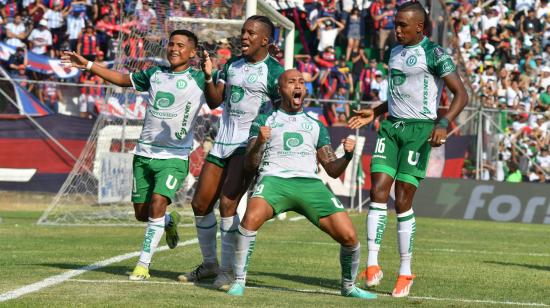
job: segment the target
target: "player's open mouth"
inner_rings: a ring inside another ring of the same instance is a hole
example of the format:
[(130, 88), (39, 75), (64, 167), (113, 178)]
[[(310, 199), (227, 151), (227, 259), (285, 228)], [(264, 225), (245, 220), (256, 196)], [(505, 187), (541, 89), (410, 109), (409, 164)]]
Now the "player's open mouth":
[(301, 102), (302, 93), (300, 92), (294, 92), (293, 97), (293, 102), (297, 104), (300, 104)]
[(242, 43), (241, 46), (241, 50), (243, 51), (247, 51), (249, 47), (250, 46), (246, 43)]

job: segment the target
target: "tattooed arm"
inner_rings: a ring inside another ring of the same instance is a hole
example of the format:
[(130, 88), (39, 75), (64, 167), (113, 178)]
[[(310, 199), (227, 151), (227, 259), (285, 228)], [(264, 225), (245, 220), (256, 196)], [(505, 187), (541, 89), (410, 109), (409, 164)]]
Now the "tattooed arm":
[(337, 158), (330, 144), (325, 145), (317, 150), (317, 158), (329, 176), (336, 178), (340, 176), (345, 170), (351, 160), (355, 146), (355, 140), (348, 138), (342, 140), (342, 144), (344, 145), (345, 154), (342, 158)]

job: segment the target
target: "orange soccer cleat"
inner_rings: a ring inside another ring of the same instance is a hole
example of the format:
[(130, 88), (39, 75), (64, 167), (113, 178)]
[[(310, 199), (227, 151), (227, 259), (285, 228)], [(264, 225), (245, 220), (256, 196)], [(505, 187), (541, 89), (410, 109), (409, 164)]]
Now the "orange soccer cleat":
[(371, 265), (373, 266), (368, 266), (365, 270), (360, 273), (359, 278), (361, 280), (365, 280), (367, 288), (368, 287), (373, 287), (379, 285), (381, 280), (383, 277), (383, 273), (380, 266), (376, 265)]
[(410, 289), (413, 284), (413, 279), (416, 277), (413, 275), (399, 275), (395, 286), (392, 292), (392, 297), (405, 297), (409, 295)]

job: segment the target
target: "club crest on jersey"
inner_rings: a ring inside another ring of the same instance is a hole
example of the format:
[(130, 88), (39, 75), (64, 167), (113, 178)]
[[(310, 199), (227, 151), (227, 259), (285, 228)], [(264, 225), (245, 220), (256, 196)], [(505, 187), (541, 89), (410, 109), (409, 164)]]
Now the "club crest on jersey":
[(301, 126), (304, 130), (308, 131), (311, 131), (313, 128), (314, 127), (310, 124), (311, 123), (305, 122), (301, 124)]
[(417, 62), (417, 57), (414, 55), (409, 56), (406, 60), (406, 64), (409, 66), (414, 66)]
[(235, 104), (235, 103), (239, 103), (243, 98), (245, 93), (244, 89), (238, 86), (232, 85), (231, 88), (230, 103)]
[(179, 89), (185, 89), (187, 85), (187, 82), (183, 79), (179, 79), (176, 83), (176, 87)]
[(258, 79), (258, 75), (255, 73), (250, 74), (247, 78), (247, 83), (251, 84), (255, 83)]
[(300, 145), (303, 143), (303, 138), (301, 134), (300, 133), (292, 132), (285, 132), (283, 135), (283, 146), (285, 151), (290, 151), (291, 149)]

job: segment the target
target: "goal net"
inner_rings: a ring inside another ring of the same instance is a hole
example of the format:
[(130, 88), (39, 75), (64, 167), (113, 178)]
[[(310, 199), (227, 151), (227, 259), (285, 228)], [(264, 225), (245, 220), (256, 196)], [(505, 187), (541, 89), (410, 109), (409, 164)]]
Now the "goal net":
[[(99, 116), (85, 147), (66, 180), (48, 208), (36, 223), (43, 225), (137, 225), (130, 199), (133, 182), (132, 171), (132, 152), (140, 135), (147, 102), (147, 93), (139, 93), (130, 88), (109, 87), (106, 91), (103, 102), (99, 106)], [(189, 29), (199, 37), (200, 47), (209, 52), (221, 68), (229, 56), (239, 54), (239, 37), (247, 5), (244, 1), (230, 1), (214, 2), (209, 6), (195, 6), (192, 2), (168, 0), (154, 0), (144, 4), (139, 0), (135, 3), (135, 11), (121, 9), (122, 26), (118, 38), (114, 42), (116, 46), (113, 69), (127, 73), (142, 70), (154, 65), (166, 65), (165, 48), (170, 32), (176, 29)], [(189, 158), (189, 174), (171, 206), (182, 214), (184, 225), (193, 223), (190, 204), (204, 160), (216, 135), (221, 109), (214, 110), (204, 107), (196, 121), (193, 150)], [(256, 14), (269, 16), (278, 27), (276, 42), (284, 50), (283, 40), (293, 29), (286, 18), (264, 4), (255, 6)], [(198, 56), (191, 65), (199, 67)], [(284, 53), (293, 53), (288, 44)]]

